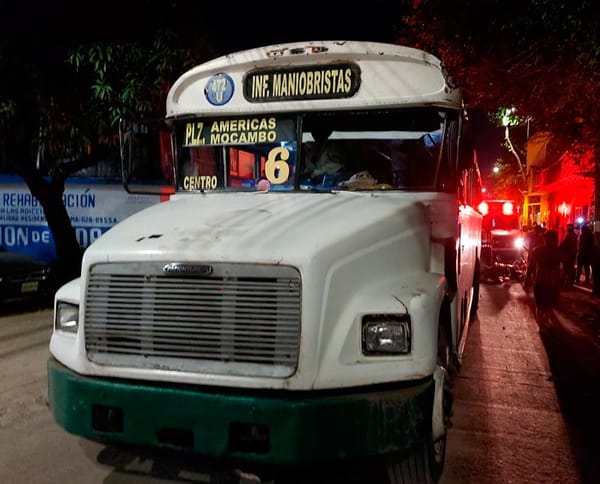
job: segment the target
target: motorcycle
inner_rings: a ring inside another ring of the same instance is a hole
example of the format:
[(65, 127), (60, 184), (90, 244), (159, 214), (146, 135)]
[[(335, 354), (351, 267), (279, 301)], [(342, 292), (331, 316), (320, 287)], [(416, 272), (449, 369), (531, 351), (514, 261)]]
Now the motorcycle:
[(507, 251), (496, 251), (489, 247), (484, 247), (482, 254), (482, 279), (498, 283), (510, 280), (522, 280), (526, 274), (527, 264), (525, 253), (522, 250), (517, 253), (507, 253)]

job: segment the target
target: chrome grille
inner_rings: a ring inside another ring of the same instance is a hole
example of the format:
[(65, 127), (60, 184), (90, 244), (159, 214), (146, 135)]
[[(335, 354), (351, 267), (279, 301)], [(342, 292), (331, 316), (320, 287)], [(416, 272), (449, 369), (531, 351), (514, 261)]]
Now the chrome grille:
[(164, 263), (132, 264), (100, 264), (91, 268), (85, 302), (84, 334), (88, 358), (97, 363), (140, 368), (207, 372), (236, 375), (289, 376), (294, 372), (297, 364), (300, 326), (300, 303), (301, 287), (299, 273), (292, 267), (236, 264), (212, 265), (211, 275), (183, 274), (167, 274), (163, 271)]

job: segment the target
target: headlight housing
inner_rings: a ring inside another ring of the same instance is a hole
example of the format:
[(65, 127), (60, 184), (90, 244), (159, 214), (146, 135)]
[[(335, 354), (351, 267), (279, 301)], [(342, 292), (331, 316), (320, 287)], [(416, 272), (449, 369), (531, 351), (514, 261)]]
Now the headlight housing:
[(411, 350), (411, 322), (409, 314), (369, 314), (362, 317), (362, 353), (368, 356), (384, 356), (409, 354)]
[(77, 333), (78, 327), (79, 306), (75, 304), (59, 301), (56, 307), (55, 320), (54, 322), (56, 330), (72, 333)]

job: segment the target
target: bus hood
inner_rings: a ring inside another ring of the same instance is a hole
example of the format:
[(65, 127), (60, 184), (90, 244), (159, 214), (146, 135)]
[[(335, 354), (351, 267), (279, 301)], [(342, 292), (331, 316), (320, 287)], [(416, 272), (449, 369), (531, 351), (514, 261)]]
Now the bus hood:
[[(448, 224), (452, 217), (437, 221), (430, 220), (427, 200), (420, 199), (419, 195), (395, 192), (378, 193), (364, 192), (304, 193), (251, 193), (217, 193), (176, 196), (169, 201), (154, 205), (132, 215), (108, 231), (87, 249), (85, 259), (88, 263), (145, 260), (175, 260), (250, 261), (258, 263), (283, 263), (300, 265), (315, 254), (328, 248), (342, 253), (382, 243), (385, 239), (402, 237), (403, 233), (425, 232), (417, 244), (424, 246), (419, 251), (427, 251), (432, 225)], [(452, 231), (456, 218), (448, 228), (440, 232)]]

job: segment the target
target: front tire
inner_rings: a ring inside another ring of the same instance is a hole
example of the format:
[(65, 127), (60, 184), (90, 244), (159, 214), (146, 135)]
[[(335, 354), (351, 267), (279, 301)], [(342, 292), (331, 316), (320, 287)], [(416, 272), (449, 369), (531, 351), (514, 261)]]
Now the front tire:
[(410, 455), (391, 454), (386, 457), (386, 462), (388, 474), (388, 478), (387, 482), (390, 484), (434, 484), (439, 481), (435, 477), (435, 472), (431, 465), (433, 452), (431, 442), (420, 444)]
[(387, 478), (385, 482), (391, 484), (435, 484), (439, 482), (445, 465), (447, 440), (447, 430), (451, 423), (453, 402), (453, 398), (451, 382), (451, 376), (457, 371), (453, 364), (450, 335), (447, 326), (441, 321), (438, 328), (438, 344), (437, 361), (439, 379), (439, 383), (442, 387), (441, 416), (443, 428), (441, 435), (434, 439), (433, 424), (434, 417), (432, 415), (432, 427), (426, 440), (420, 444), (408, 455), (395, 453), (386, 456)]

